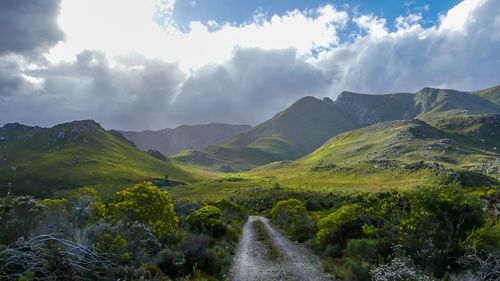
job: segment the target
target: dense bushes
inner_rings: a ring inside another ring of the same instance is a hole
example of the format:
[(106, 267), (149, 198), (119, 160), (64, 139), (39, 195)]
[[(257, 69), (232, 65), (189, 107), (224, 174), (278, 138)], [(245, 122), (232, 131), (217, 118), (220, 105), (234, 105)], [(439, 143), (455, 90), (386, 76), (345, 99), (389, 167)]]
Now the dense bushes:
[(277, 202), (275, 206), (271, 210), (270, 214), (274, 221), (288, 235), (293, 239), (297, 240), (301, 242), (307, 239), (314, 231), (314, 226), (312, 222), (308, 216), (307, 211), (305, 207), (302, 202), (296, 199), (290, 199)]
[(122, 219), (126, 219), (134, 221), (139, 221), (151, 227), (158, 238), (176, 230), (178, 225), (178, 218), (174, 211), (173, 203), (169, 193), (160, 190), (149, 182), (144, 182), (117, 192), (107, 206), (107, 214), (112, 220), (116, 222)]
[(209, 205), (191, 204), (179, 204), (183, 216), (178, 216), (174, 210), (173, 202), (168, 192), (162, 191), (150, 183), (144, 182), (118, 192), (106, 202), (102, 202), (96, 191), (90, 188), (83, 188), (73, 192), (65, 198), (39, 200), (29, 197), (9, 197), (0, 200), (0, 221), (4, 227), (0, 230), (0, 279), (15, 280), (76, 280), (85, 278), (91, 280), (160, 280), (181, 279), (188, 276), (205, 280), (222, 279), (224, 274), (230, 267), (240, 228), (246, 218), (242, 208), (229, 201), (213, 202)]
[(498, 280), (500, 268), (500, 223), (494, 214), (495, 208), (489, 207), (493, 212), (489, 214), (486, 207), (492, 203), (483, 200), (495, 200), (497, 192), (490, 191), (482, 198), (455, 185), (441, 187), (421, 188), (402, 193), (397, 192), (344, 194), (326, 194), (322, 197), (317, 196), (309, 210), (305, 210), (300, 200), (310, 200), (311, 195), (292, 194), (296, 199), (279, 201), (270, 212), (274, 222), (288, 233), (287, 227), (281, 225), (288, 223), (294, 224), (294, 218), (307, 217), (311, 220), (317, 220), (317, 229), (304, 239), (315, 238), (316, 243), (313, 248), (322, 256), (325, 270), (332, 273), (342, 280), (438, 280), (469, 280), (467, 276), (479, 276), (477, 280)]
[(362, 207), (358, 204), (349, 205), (343, 206), (318, 222), (318, 231), (316, 235), (317, 243), (321, 246), (325, 246), (331, 244), (336, 245), (334, 244), (344, 245), (348, 239), (360, 236), (362, 227), (360, 222), (359, 215), (361, 208)]
[(45, 207), (38, 201), (28, 196), (20, 196), (18, 197), (5, 199), (0, 205), (0, 225), (2, 226), (0, 230), (0, 241), (5, 244), (13, 242), (20, 238), (26, 238), (34, 232), (39, 224)]
[(188, 225), (190, 230), (196, 233), (202, 233), (211, 235), (217, 237), (223, 235), (225, 231), (225, 227), (221, 220), (222, 213), (220, 209), (213, 206), (207, 205), (195, 211), (189, 215), (186, 219)]

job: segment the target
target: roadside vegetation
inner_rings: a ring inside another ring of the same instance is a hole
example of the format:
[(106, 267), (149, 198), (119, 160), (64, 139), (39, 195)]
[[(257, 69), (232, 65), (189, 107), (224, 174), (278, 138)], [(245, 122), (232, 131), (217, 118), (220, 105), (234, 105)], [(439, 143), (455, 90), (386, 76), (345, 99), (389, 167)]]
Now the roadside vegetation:
[(91, 188), (81, 188), (65, 198), (41, 200), (26, 196), (7, 197), (0, 200), (0, 280), (189, 280), (222, 280), (229, 268), (241, 228), (247, 217), (240, 207), (226, 200), (210, 202), (206, 204), (187, 202), (174, 202), (168, 192), (162, 190), (147, 181), (118, 191), (108, 201), (102, 201), (97, 192)]
[(274, 224), (291, 239), (305, 243), (322, 257), (324, 270), (342, 280), (498, 280), (500, 276), (500, 225), (498, 214), (498, 203), (500, 199), (500, 191), (495, 189), (479, 192), (472, 192), (453, 184), (447, 186), (424, 188), (404, 192), (359, 193), (347, 195), (335, 194), (313, 197), (309, 194), (293, 194), (293, 199), (279, 200), (269, 212)]
[[(148, 181), (121, 190), (104, 201), (93, 188), (81, 188), (63, 198), (39, 199), (27, 196), (11, 196), (0, 199), (0, 280), (224, 280), (232, 262), (241, 230), (248, 214), (260, 214), (269, 217), (274, 225), (289, 238), (310, 248), (321, 258), (324, 271), (341, 280), (442, 280), (446, 281), (485, 280), (498, 280), (500, 276), (500, 224), (499, 217), (500, 191), (499, 187), (479, 188), (464, 187), (456, 183), (403, 190), (369, 192), (365, 191), (339, 192), (284, 188), (277, 184), (273, 187), (244, 189), (221, 200), (214, 196), (204, 201), (182, 198), (172, 199), (170, 193), (155, 186)], [(255, 222), (252, 226), (272, 259), (278, 258), (280, 254), (262, 223)]]

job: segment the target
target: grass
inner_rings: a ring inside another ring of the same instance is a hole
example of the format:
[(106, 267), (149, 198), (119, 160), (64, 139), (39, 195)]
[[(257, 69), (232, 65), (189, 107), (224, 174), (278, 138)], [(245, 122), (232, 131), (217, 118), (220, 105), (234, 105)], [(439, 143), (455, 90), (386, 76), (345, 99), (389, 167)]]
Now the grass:
[(73, 126), (44, 129), (34, 133), (29, 130), (17, 134), (34, 134), (21, 141), (17, 139), (3, 141), (0, 150), (0, 154), (4, 164), (0, 166), (0, 193), (6, 193), (6, 183), (12, 182), (12, 192), (19, 194), (27, 193), (42, 196), (50, 196), (56, 193), (62, 194), (67, 190), (83, 186), (93, 186), (105, 197), (125, 187), (141, 181), (156, 178), (163, 178), (166, 174), (171, 179), (189, 184), (205, 177), (209, 173), (184, 167), (173, 161), (162, 161), (138, 149), (122, 138), (106, 131), (96, 124), (79, 131), (82, 124), (77, 123)]
[(500, 105), (500, 85), (493, 87), (483, 90), (475, 92), (474, 93), (474, 94), (486, 99), (498, 105)]
[[(202, 167), (193, 164), (174, 160), (163, 161), (137, 149), (122, 137), (106, 131), (96, 124), (78, 133), (75, 139), (58, 139), (58, 133), (65, 132), (71, 135), (74, 130), (68, 123), (57, 129), (42, 129), (30, 135), (33, 129), (13, 129), (6, 133), (0, 130), (0, 136), (17, 137), (18, 139), (1, 140), (0, 148), (0, 195), (6, 194), (7, 182), (13, 182), (13, 192), (18, 193), (28, 193), (40, 196), (61, 195), (68, 190), (85, 185), (96, 187), (104, 198), (122, 188), (144, 180), (162, 178), (167, 175), (173, 181), (186, 183), (175, 187), (165, 187), (177, 198), (190, 198), (196, 200), (205, 200), (253, 196), (253, 190), (266, 191), (278, 186), (287, 191), (340, 192), (403, 190), (440, 184), (447, 180), (447, 170), (476, 169), (485, 163), (495, 163), (498, 153), (493, 147), (500, 147), (499, 115), (490, 116), (452, 117), (428, 121), (431, 125), (417, 121), (397, 121), (385, 122), (340, 134), (313, 152), (297, 160), (273, 162), (246, 172), (223, 173), (214, 171), (213, 166), (220, 168), (225, 164), (207, 154), (196, 155), (188, 152), (179, 153), (178, 157), (199, 157), (208, 164)], [(275, 160), (268, 152), (273, 150), (273, 157), (283, 152), (280, 136), (261, 138), (246, 146), (242, 144), (222, 145), (210, 148), (232, 161), (230, 165), (249, 168), (253, 165), (246, 162), (250, 157), (259, 164)], [(423, 168), (419, 169), (406, 169), (404, 165), (419, 161), (436, 162), (442, 165), (442, 169)], [(392, 164), (388, 167), (377, 167), (378, 162)], [(266, 152), (262, 151), (260, 146), (274, 148)]]
[[(256, 189), (266, 191), (278, 185), (285, 190), (306, 190), (312, 192), (351, 192), (364, 191), (373, 192), (393, 190), (407, 190), (418, 187), (439, 185), (449, 181), (452, 174), (456, 171), (476, 169), (485, 163), (495, 163), (498, 153), (491, 148), (496, 145), (500, 147), (496, 124), (498, 116), (484, 117), (455, 117), (446, 119), (448, 123), (438, 121), (441, 127), (429, 125), (419, 121), (394, 121), (382, 123), (347, 132), (334, 138), (309, 155), (295, 161), (283, 161), (275, 162), (241, 173), (220, 174), (185, 187), (178, 187), (170, 189), (175, 197), (187, 197), (200, 200), (222, 198), (237, 198), (251, 195), (251, 191)], [(406, 165), (421, 161), (428, 163), (437, 162), (441, 167), (406, 168)], [(489, 175), (498, 178), (498, 173)], [(478, 182), (480, 186), (486, 183)], [(389, 163), (384, 168), (384, 163)]]
[(280, 253), (266, 229), (265, 225), (259, 220), (257, 220), (252, 222), (252, 226), (256, 234), (257, 240), (261, 242), (262, 242), (265, 247), (267, 256), (270, 260), (274, 261), (276, 260), (281, 256)]

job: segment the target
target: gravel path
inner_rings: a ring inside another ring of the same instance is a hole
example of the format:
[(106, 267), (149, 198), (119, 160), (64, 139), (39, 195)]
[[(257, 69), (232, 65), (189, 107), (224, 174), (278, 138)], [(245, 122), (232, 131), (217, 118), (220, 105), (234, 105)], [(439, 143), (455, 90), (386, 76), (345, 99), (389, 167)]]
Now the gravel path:
[[(282, 280), (285, 281), (320, 281), (333, 280), (326, 277), (322, 272), (320, 259), (302, 246), (287, 239), (270, 225), (268, 219), (258, 216), (250, 216), (244, 226), (240, 240), (238, 250), (228, 279), (234, 281)], [(281, 257), (273, 261), (269, 260), (265, 247), (261, 242), (257, 240), (252, 224), (256, 220), (261, 220), (281, 255)]]

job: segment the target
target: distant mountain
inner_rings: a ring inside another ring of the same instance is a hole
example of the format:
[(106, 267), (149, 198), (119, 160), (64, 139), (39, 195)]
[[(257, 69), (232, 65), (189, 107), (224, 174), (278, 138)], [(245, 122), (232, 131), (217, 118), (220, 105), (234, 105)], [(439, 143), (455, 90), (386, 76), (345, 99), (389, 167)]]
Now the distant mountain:
[(296, 159), (313, 151), (330, 138), (340, 133), (350, 130), (381, 122), (395, 120), (411, 120), (416, 118), (427, 120), (452, 116), (473, 115), (491, 113), (500, 113), (500, 106), (480, 96), (469, 93), (452, 90), (425, 88), (415, 93), (405, 93), (382, 95), (370, 95), (347, 92), (342, 92), (334, 102), (328, 98), (321, 100), (311, 97), (306, 97), (299, 100), (286, 110), (277, 114), (271, 119), (246, 132), (241, 133), (218, 145), (211, 146), (202, 150), (194, 150), (184, 151), (172, 157), (179, 161), (228, 172), (246, 170), (274, 161)]
[(500, 85), (493, 87), (483, 90), (472, 93), (479, 96), (480, 96), (483, 98), (488, 100), (498, 105), (500, 105)]
[(455, 166), (479, 164), (489, 161), (495, 162), (500, 149), (500, 115), (482, 115), (478, 116), (442, 118), (433, 126), (421, 120), (395, 121), (384, 122), (351, 131), (338, 135), (310, 154), (300, 159), (301, 163), (314, 163), (314, 165), (345, 164), (351, 164), (363, 161), (382, 160), (395, 160), (406, 163), (410, 163), (419, 161), (434, 162), (450, 166)]
[(258, 168), (250, 172), (250, 176), (258, 176), (296, 185), (352, 187), (362, 186), (409, 187), (456, 179), (467, 185), (486, 185), (500, 179), (500, 115), (478, 115), (480, 116), (442, 117), (432, 125), (420, 120), (387, 121), (339, 134), (311, 153), (297, 160), (276, 162)]
[(204, 125), (183, 125), (173, 129), (165, 129), (154, 131), (149, 130), (137, 132), (135, 131), (119, 131), (121, 134), (134, 143), (142, 150), (156, 150), (166, 155), (170, 155), (185, 149), (196, 148), (204, 148), (208, 146), (216, 144), (239, 133), (251, 129), (251, 126), (245, 125), (236, 125), (212, 123)]
[(155, 178), (162, 178), (167, 175), (174, 181), (186, 182), (192, 180), (192, 175), (177, 164), (168, 159), (163, 161), (149, 154), (138, 149), (121, 135), (115, 132), (107, 131), (94, 121), (86, 120), (61, 124), (50, 128), (33, 127), (15, 123), (7, 124), (0, 128), (0, 196), (4, 196), (8, 191), (10, 182), (12, 192), (16, 194), (25, 194), (48, 195), (55, 191), (74, 188), (84, 185), (95, 186), (105, 193), (113, 192), (127, 185), (143, 180)]

